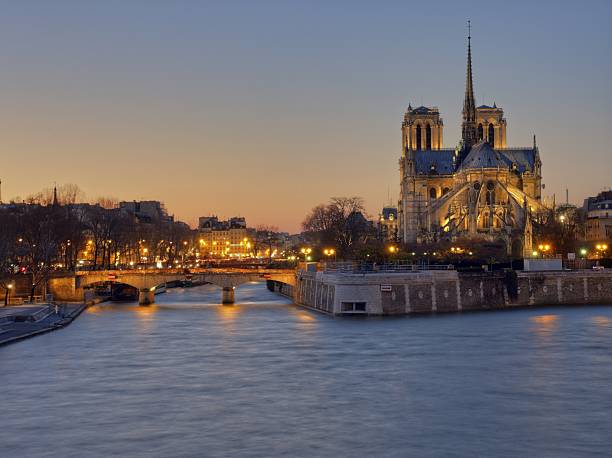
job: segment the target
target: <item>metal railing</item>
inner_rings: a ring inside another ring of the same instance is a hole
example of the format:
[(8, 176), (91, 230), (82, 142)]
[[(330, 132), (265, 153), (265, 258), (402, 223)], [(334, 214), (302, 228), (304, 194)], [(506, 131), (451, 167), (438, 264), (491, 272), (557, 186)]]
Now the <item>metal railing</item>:
[(329, 262), (324, 264), (321, 270), (325, 272), (364, 273), (376, 273), (409, 272), (449, 270), (454, 270), (453, 264), (439, 264), (417, 263), (406, 261), (394, 261), (392, 262), (377, 263), (373, 262)]

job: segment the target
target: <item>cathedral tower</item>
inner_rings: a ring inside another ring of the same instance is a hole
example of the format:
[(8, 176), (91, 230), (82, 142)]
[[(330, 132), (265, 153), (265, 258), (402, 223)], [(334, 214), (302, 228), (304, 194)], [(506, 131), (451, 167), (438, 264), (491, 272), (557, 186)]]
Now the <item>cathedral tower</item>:
[(438, 150), (442, 147), (443, 139), (443, 122), (437, 107), (428, 107), (422, 106), (414, 109), (409, 105), (404, 117), (402, 125), (402, 139), (404, 153), (408, 150), (416, 151), (429, 150)]
[(478, 133), (478, 140), (486, 140), (493, 148), (498, 149), (506, 148), (506, 121), (503, 110), (494, 103), (493, 106), (482, 105), (476, 108), (477, 129)]

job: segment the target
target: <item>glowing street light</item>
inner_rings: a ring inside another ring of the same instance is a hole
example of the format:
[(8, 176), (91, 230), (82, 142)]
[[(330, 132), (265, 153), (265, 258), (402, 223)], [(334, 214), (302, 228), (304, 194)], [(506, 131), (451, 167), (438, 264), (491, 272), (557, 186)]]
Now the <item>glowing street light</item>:
[(606, 244), (597, 244), (596, 247), (595, 247), (598, 252), (600, 257), (603, 258), (604, 255), (608, 248), (608, 245)]
[(328, 249), (324, 249), (323, 254), (328, 257), (334, 256), (334, 260), (336, 256), (336, 250), (332, 248)]
[(538, 248), (540, 251), (542, 255), (543, 258), (545, 254), (551, 250), (551, 245), (549, 244), (539, 244)]
[(310, 256), (309, 256), (312, 251), (312, 249), (310, 248), (304, 247), (306, 248), (301, 248), (300, 252), (304, 255), (304, 260), (306, 261), (310, 259)]
[(8, 301), (10, 293), (13, 287), (13, 284), (8, 284), (6, 287), (4, 304), (5, 306), (8, 305)]

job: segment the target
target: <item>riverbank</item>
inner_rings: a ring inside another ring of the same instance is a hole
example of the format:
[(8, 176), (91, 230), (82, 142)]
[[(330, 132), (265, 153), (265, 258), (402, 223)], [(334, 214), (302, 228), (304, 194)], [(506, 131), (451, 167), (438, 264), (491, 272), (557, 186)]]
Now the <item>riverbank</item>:
[(0, 346), (6, 345), (65, 327), (74, 321), (89, 305), (82, 303), (80, 304), (58, 304), (57, 307), (53, 304), (46, 304), (22, 306), (9, 306), (5, 307), (0, 310)]
[(451, 271), (418, 271), (361, 273), (339, 272), (315, 272), (299, 271), (297, 287), (288, 289), (282, 285), (273, 284), (270, 290), (293, 296), (295, 303), (315, 310), (334, 315), (395, 315), (486, 310), (538, 306), (583, 304), (587, 305), (612, 304), (612, 270), (600, 271), (571, 271), (525, 272), (521, 271), (470, 273)]

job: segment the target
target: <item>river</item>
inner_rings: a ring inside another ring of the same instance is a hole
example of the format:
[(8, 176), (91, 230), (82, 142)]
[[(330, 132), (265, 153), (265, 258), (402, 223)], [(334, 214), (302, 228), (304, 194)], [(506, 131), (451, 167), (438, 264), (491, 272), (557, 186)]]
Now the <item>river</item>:
[(305, 310), (266, 290), (263, 284), (248, 284), (236, 289), (236, 306), (219, 306), (220, 290), (211, 286), (171, 290), (157, 297), (157, 305), (143, 308), (131, 303), (103, 304), (89, 309), (67, 328), (0, 348), (0, 388), (2, 395), (0, 422), (0, 455), (4, 457), (348, 457), (509, 456), (566, 457), (612, 455), (612, 307), (567, 307), (394, 318), (335, 318)]

